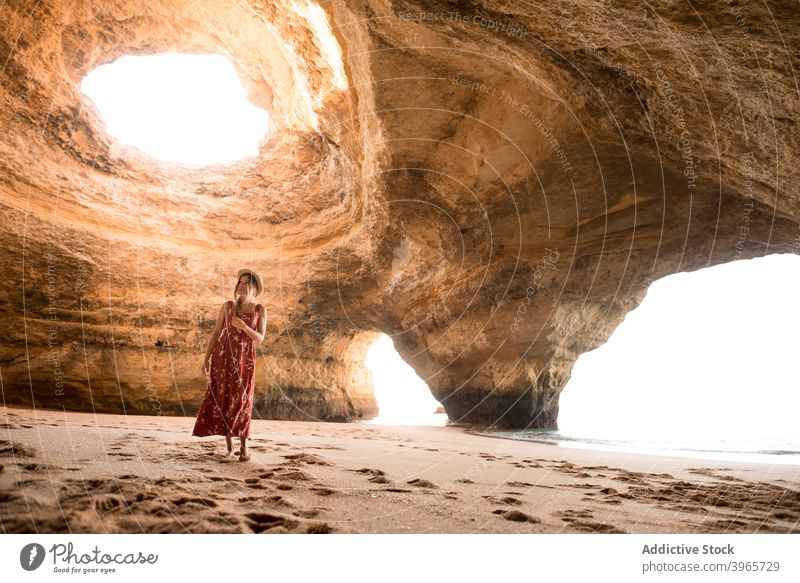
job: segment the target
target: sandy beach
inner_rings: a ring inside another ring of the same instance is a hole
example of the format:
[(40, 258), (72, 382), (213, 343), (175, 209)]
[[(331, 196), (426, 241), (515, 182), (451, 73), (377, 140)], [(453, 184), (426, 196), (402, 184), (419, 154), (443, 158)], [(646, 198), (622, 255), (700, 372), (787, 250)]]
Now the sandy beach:
[(650, 533), (800, 533), (800, 466), (748, 464), (591, 451), (473, 435), (461, 427), (379, 426), (360, 423), (349, 424), (252, 420), (249, 463), (224, 457), (224, 437), (191, 437), (194, 418), (127, 416), (2, 407), (0, 413), (0, 524), (4, 533)]

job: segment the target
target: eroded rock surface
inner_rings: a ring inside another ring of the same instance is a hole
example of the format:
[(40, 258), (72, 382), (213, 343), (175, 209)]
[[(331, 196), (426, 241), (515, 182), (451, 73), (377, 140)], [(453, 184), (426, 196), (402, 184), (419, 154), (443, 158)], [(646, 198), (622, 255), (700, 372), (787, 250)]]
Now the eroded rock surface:
[[(520, 427), (554, 426), (561, 392), (577, 356), (602, 344), (658, 277), (729, 261), (800, 249), (798, 181), (798, 93), (795, 76), (800, 19), (792, 2), (755, 5), (607, 2), (406, 2), (334, 0), (319, 7), (302, 1), (232, 2), (14, 2), (5, 4), (0, 25), (0, 184), (3, 322), (0, 332), (0, 362), (5, 402), (131, 413), (195, 413), (206, 385), (199, 366), (220, 303), (231, 296), (236, 270), (249, 265), (265, 278), (269, 328), (258, 359), (258, 415), (274, 418), (345, 420), (375, 415), (376, 406), (363, 356), (381, 331), (392, 336), (399, 353), (423, 377), (452, 420)], [(124, 54), (219, 53), (231, 58), (254, 103), (269, 110), (273, 125), (256, 158), (197, 170), (160, 162), (110, 139), (96, 110), (79, 92), (85, 73)]]

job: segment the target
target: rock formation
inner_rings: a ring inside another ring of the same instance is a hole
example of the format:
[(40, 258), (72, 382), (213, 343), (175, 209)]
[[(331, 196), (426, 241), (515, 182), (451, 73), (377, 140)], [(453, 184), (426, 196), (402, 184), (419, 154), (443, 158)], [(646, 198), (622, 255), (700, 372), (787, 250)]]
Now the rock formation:
[[(454, 420), (523, 428), (555, 425), (560, 393), (578, 356), (602, 344), (658, 277), (735, 260), (800, 249), (797, 58), (800, 17), (790, 1), (762, 4), (641, 2), (409, 2), (334, 0), (317, 5), (307, 0), (208, 2), (124, 0), (113, 2), (6, 2), (0, 22), (0, 185), (3, 321), (0, 331), (0, 370), (5, 403), (112, 412), (194, 414), (206, 385), (199, 366), (220, 303), (232, 296), (235, 273), (242, 265), (258, 270), (265, 280), (269, 327), (258, 357), (256, 418), (344, 420), (373, 416), (377, 408), (363, 357), (371, 342), (385, 332)], [(235, 66), (254, 104), (269, 110), (273, 126), (256, 158), (197, 170), (160, 162), (110, 139), (96, 110), (79, 92), (82, 76), (117, 57), (168, 52), (225, 54)]]

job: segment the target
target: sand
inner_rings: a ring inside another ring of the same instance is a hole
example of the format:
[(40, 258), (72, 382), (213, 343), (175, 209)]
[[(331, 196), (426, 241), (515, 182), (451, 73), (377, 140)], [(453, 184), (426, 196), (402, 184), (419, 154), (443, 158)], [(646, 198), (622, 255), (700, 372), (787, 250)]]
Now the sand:
[(248, 448), (251, 461), (225, 458), (225, 437), (192, 437), (194, 418), (128, 416), (0, 407), (0, 525), (4, 533), (645, 533), (800, 533), (800, 466), (750, 464), (591, 451), (474, 435), (462, 427), (430, 427), (253, 420)]

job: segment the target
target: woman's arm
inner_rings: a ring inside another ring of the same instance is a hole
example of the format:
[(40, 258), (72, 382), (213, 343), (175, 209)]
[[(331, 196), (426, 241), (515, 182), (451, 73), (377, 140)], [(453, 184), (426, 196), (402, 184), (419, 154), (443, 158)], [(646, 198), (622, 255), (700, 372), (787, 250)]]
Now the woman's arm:
[(214, 347), (221, 333), (225, 318), (226, 305), (224, 302), (219, 311), (215, 327), (206, 349), (205, 361), (209, 360)]
[(262, 305), (259, 312), (258, 331), (251, 328), (239, 318), (235, 316), (233, 318), (233, 325), (244, 332), (258, 344), (262, 343), (265, 336), (267, 318), (265, 309)]
[(267, 317), (266, 308), (262, 305), (260, 307), (260, 311), (258, 325), (259, 338), (255, 341), (257, 341), (259, 345), (263, 342), (266, 332)]

